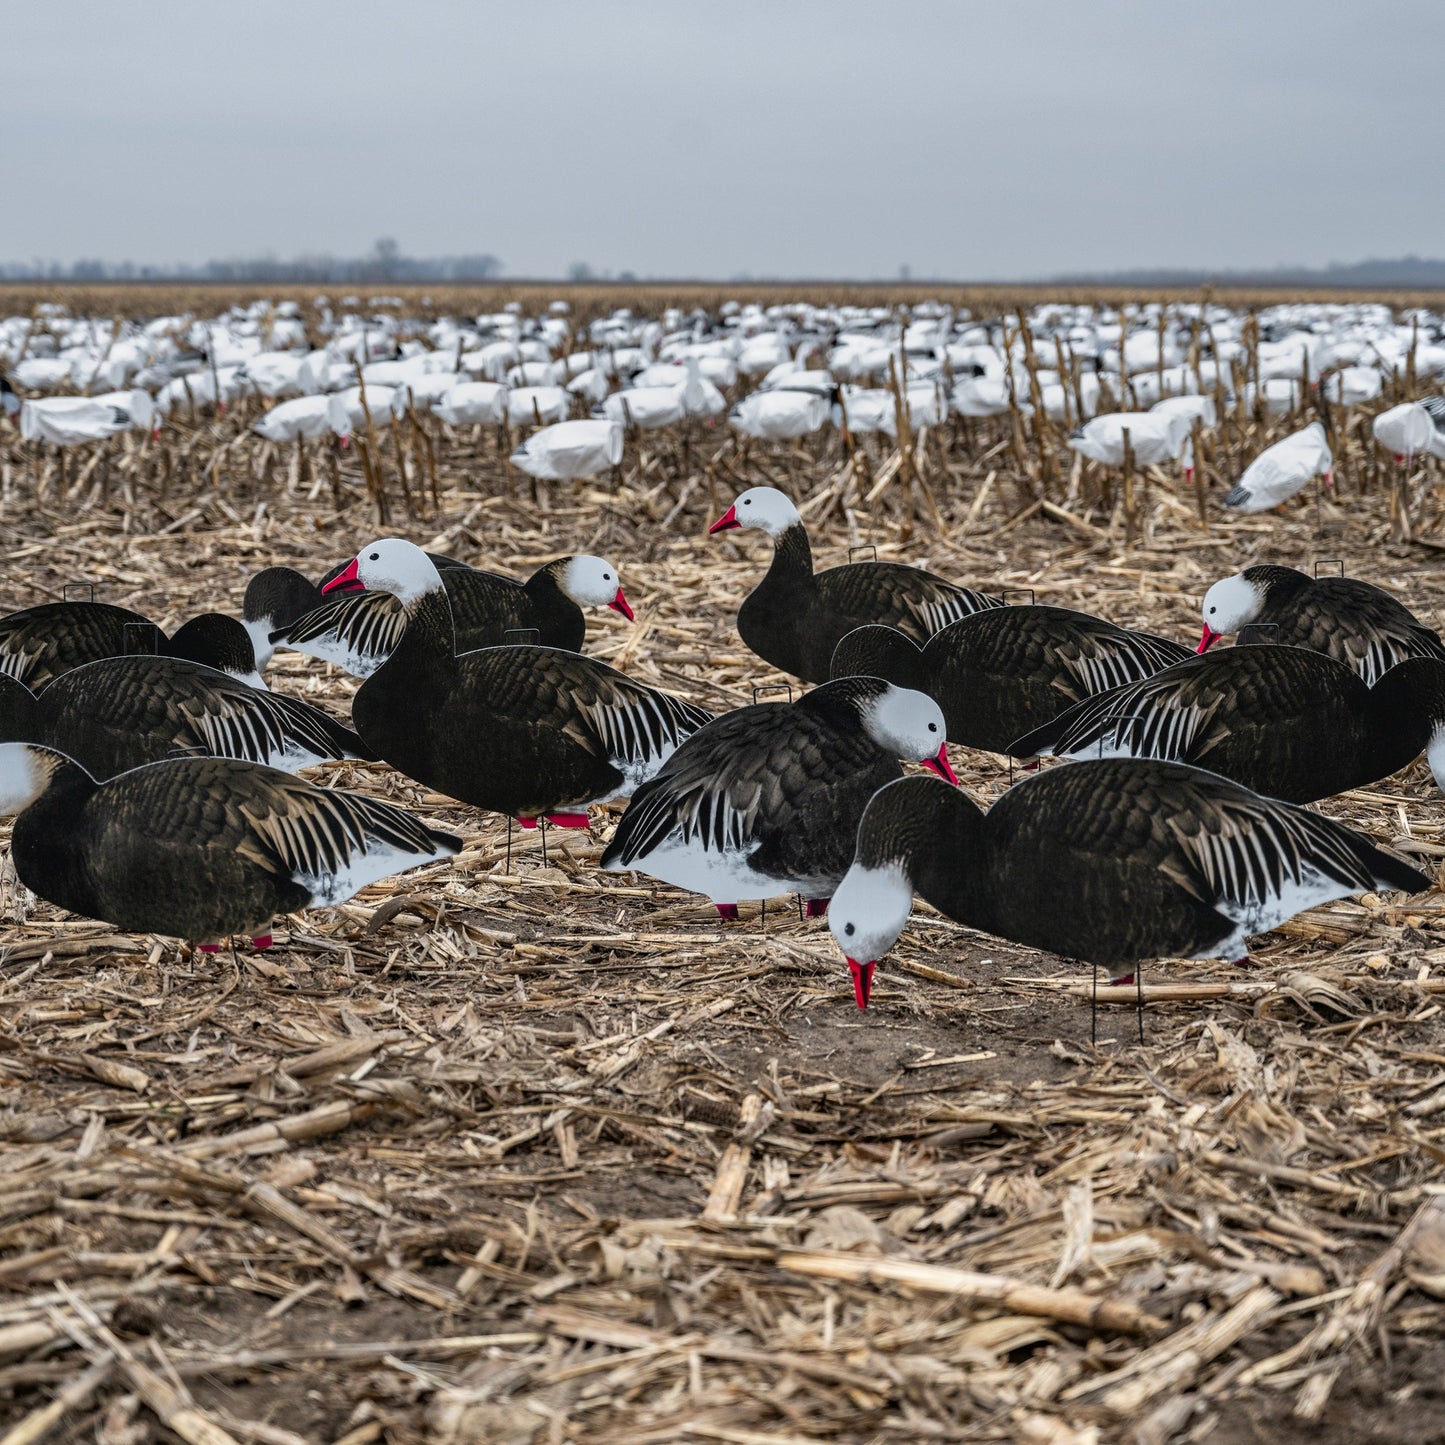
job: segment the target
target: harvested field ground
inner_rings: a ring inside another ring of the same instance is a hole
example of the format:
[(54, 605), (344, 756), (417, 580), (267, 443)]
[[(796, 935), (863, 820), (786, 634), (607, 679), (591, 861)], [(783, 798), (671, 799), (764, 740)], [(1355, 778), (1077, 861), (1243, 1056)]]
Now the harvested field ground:
[[(63, 915), (6, 879), (0, 944), (0, 1419), (11, 1440), (189, 1441), (764, 1442), (1420, 1440), (1445, 1438), (1445, 1036), (1445, 906), (1438, 894), (1399, 908), (1369, 897), (1316, 910), (1261, 941), (1249, 969), (1172, 962), (1148, 971), (1141, 1045), (1130, 988), (1104, 997), (1093, 1043), (1087, 983), (1061, 961), (968, 932), (920, 907), (862, 1014), (822, 921), (800, 922), (790, 900), (721, 927), (705, 901), (592, 867), (611, 828), (599, 814), (590, 833), (513, 836), (509, 871), (505, 827), (373, 765), (338, 765), (327, 780), (405, 802), (468, 840), (461, 858), (372, 887), (350, 905), (287, 920), (271, 953), (208, 956)], [(1436, 472), (1395, 483), (1352, 434), (1332, 502), (1200, 525), (1191, 490), (1159, 473), (1142, 489), (1136, 542), (1097, 478), (1010, 471), (1008, 427), (928, 438), (917, 462), (930, 491), (852, 477), (837, 443), (742, 450), (719, 428), (633, 443), (619, 475), (576, 488), (509, 477), (493, 436), (432, 437), (437, 498), (405, 504), (431, 489), (420, 439), (378, 442), (391, 521), (381, 528), (356, 460), (261, 448), (233, 414), (57, 464), (4, 433), (0, 478), (4, 610), (52, 597), (79, 579), (169, 625), (203, 608), (237, 609), (246, 576), (272, 562), (319, 572), (384, 530), (517, 574), (569, 550), (597, 551), (618, 563), (639, 620), (589, 616), (589, 652), (721, 709), (775, 678), (740, 648), (731, 615), (767, 563), (766, 540), (703, 537), (739, 486), (775, 481), (803, 500), (820, 567), (862, 542), (975, 586), (1013, 589), (1192, 639), (1205, 586), (1252, 560), (1342, 559), (1348, 572), (1388, 584), (1434, 626), (1445, 622)], [(1322, 808), (1433, 865), (1445, 852), (1445, 811), (1423, 763)], [(271, 684), (344, 712), (351, 681), (282, 652)], [(1010, 781), (998, 758), (954, 749), (955, 769), (977, 797), (995, 797)], [(1241, 422), (1220, 442), (1210, 495), (1234, 454), (1271, 438)]]

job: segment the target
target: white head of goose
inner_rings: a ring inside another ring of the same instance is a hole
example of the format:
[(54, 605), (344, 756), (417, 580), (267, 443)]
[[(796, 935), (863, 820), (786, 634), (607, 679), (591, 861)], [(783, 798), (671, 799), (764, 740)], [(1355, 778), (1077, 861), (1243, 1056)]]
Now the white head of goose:
[(1431, 887), (1431, 879), (1346, 827), (1306, 809), (1260, 796), (1233, 782), (1195, 768), (1150, 760), (1106, 759), (1052, 769), (1013, 786), (985, 813), (962, 792), (919, 777), (890, 784), (871, 799), (859, 827), (855, 860), (832, 898), (829, 927), (849, 962), (859, 1007), (867, 1007), (875, 963), (898, 940), (916, 892), (958, 923), (1006, 940), (1097, 965), (1135, 965), (1152, 958), (1247, 958), (1247, 936), (1269, 931), (1305, 908), (1365, 890), (1387, 888), (1416, 893)]
[(947, 759), (943, 713), (932, 697), (873, 678), (856, 676), (822, 685), (794, 703), (760, 703), (718, 717), (683, 742), (654, 777), (637, 791), (600, 863), (605, 870), (636, 869), (711, 898), (725, 918), (737, 917), (737, 901), (794, 891), (807, 900), (810, 916), (819, 916), (851, 860), (858, 822), (870, 797), (901, 774), (897, 759), (920, 762), (949, 781), (956, 782)]
[[(604, 606), (633, 621), (634, 616), (614, 566), (600, 557), (582, 555), (561, 558), (540, 567), (526, 582), (449, 562), (427, 554), (438, 568), (452, 610), (456, 652), (463, 653), (502, 644), (512, 632), (536, 632), (539, 644), (580, 652), (587, 628), (582, 608)], [(351, 595), (323, 600), (320, 606), (270, 635), (272, 643), (333, 663), (355, 677), (369, 677), (393, 650), (405, 625), (404, 613), (388, 591), (363, 589), (357, 581), (342, 582), (339, 568), (333, 580), (323, 584), (324, 589), (352, 587)]]
[(1213, 584), (1202, 603), (1203, 631), (1197, 652), (1204, 653), (1223, 636), (1254, 624), (1270, 630), (1261, 640), (1323, 652), (1350, 667), (1371, 685), (1392, 666), (1411, 657), (1445, 657), (1445, 643), (1388, 592), (1358, 579), (1332, 576), (1314, 577), (1292, 568), (1264, 563)]
[(401, 604), (406, 624), (394, 650), (358, 690), (352, 704), (353, 725), (367, 745), (400, 771), (459, 800), (530, 821), (542, 814), (563, 825), (586, 826), (586, 806), (629, 794), (656, 771), (682, 739), (710, 720), (710, 714), (686, 701), (638, 683), (604, 664), (559, 648), (531, 645), (493, 646), (458, 655), (449, 594), (436, 567), (418, 546), (390, 537), (365, 546), (337, 578), (391, 593)]
[(18, 878), (38, 895), (67, 910), (131, 931), (172, 935), (207, 944), (238, 934), (265, 934), (276, 915), (343, 902), (361, 888), (393, 873), (456, 854), (463, 840), (425, 825), (400, 808), (355, 794), (320, 788), (271, 768), (222, 758), (178, 758), (151, 763), (100, 784), (73, 760), (53, 750), (21, 742), (0, 743), (0, 812), (18, 812), (12, 835), (12, 856)]
[(738, 610), (737, 626), (742, 640), (755, 654), (779, 669), (816, 684), (827, 680), (834, 650), (843, 636), (866, 623), (895, 626), (920, 643), (948, 624), (982, 609), (1003, 606), (1000, 600), (951, 583), (920, 568), (877, 561), (852, 563), (815, 574), (806, 531), (796, 507), (784, 493), (770, 486), (745, 490), (709, 530), (710, 535), (733, 529), (759, 529), (775, 541), (774, 559), (766, 575)]

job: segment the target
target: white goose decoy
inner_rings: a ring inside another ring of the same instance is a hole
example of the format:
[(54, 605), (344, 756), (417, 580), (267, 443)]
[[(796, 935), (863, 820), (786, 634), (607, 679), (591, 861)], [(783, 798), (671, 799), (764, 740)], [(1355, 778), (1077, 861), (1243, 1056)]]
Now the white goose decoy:
[(507, 418), (510, 392), (506, 386), (493, 381), (466, 381), (453, 386), (433, 408), (433, 414), (451, 426), (472, 425), (499, 425)]
[(1375, 417), (1372, 424), (1373, 435), (1380, 444), (1393, 453), (1397, 461), (1403, 462), (1422, 452), (1439, 457), (1445, 456), (1445, 436), (1437, 427), (1437, 419), (1425, 405), (1417, 402), (1407, 402), (1389, 409)]
[(572, 397), (561, 386), (530, 386), (511, 390), (507, 399), (507, 421), (512, 426), (536, 425), (539, 419), (542, 424), (565, 421), (568, 416)]
[(253, 425), (253, 431), (269, 441), (294, 441), (300, 438), (315, 439), (332, 433), (332, 416), (329, 397), (324, 394), (298, 397), (280, 403), (272, 408)]
[(1327, 485), (1333, 458), (1324, 426), (1316, 422), (1270, 446), (1253, 460), (1224, 499), (1225, 509), (1242, 514), (1251, 514), (1270, 510), (1297, 494), (1316, 476), (1324, 476)]
[(63, 447), (105, 439), (122, 431), (150, 427), (154, 419), (155, 407), (149, 392), (137, 390), (90, 397), (59, 396), (29, 399), (23, 404), (20, 413), (20, 428), (23, 439), (44, 441)]
[(1190, 419), (1176, 412), (1144, 412), (1108, 413), (1094, 418), (1077, 429), (1068, 439), (1068, 445), (1085, 457), (1108, 466), (1121, 466), (1124, 460), (1124, 436), (1127, 431), (1134, 460), (1138, 465), (1145, 466), (1176, 460), (1183, 455), (1190, 438)]
[(623, 427), (613, 420), (589, 419), (560, 422), (533, 432), (511, 456), (511, 463), (532, 477), (545, 480), (565, 480), (595, 476), (621, 462), (624, 445)]
[(818, 432), (829, 420), (830, 406), (826, 397), (800, 391), (781, 390), (769, 392), (755, 392), (734, 407), (728, 421), (737, 430), (755, 438), (788, 439)]

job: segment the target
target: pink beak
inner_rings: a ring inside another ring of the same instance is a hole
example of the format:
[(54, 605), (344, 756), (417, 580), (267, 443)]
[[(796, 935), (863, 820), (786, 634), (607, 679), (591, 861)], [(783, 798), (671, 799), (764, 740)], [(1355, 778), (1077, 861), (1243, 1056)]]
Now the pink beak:
[(342, 573), (324, 585), (321, 589), (323, 595), (338, 591), (347, 591), (365, 588), (359, 577), (359, 559), (353, 559)]
[(630, 621), (635, 620), (633, 611), (625, 598), (622, 588), (619, 586), (615, 598), (607, 605), (613, 610), (621, 614)]
[(1201, 640), (1196, 650), (1196, 654), (1203, 654), (1216, 642), (1220, 639), (1223, 634), (1215, 632), (1205, 623), (1203, 629)]
[(957, 786), (958, 780), (950, 765), (947, 755), (947, 745), (945, 741), (935, 757), (923, 761), (923, 766), (936, 774), (952, 785)]
[(737, 518), (735, 505), (730, 507), (709, 529), (707, 534), (712, 535), (722, 531), (741, 527)]
[(873, 976), (877, 961), (862, 963), (850, 958), (847, 961), (852, 975), (857, 1005), (861, 1009), (867, 1009), (870, 998)]

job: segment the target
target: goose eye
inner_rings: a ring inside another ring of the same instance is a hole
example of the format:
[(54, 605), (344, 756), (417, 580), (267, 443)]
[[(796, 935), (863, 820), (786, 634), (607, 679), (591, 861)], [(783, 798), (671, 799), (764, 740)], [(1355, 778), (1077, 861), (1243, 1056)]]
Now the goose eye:
[(751, 499), (744, 499), (743, 505), (751, 505)]
[(929, 722), (928, 726), (928, 730), (932, 733), (937, 733), (937, 727), (936, 723)]
[(1217, 607), (1212, 606), (1209, 610), (1209, 615), (1214, 615), (1217, 611)]
[(844, 930), (846, 936), (850, 937), (854, 936), (856, 929), (854, 924), (850, 922), (851, 923), (846, 924)]
[(369, 555), (369, 560), (379, 560), (379, 553), (374, 552)]

